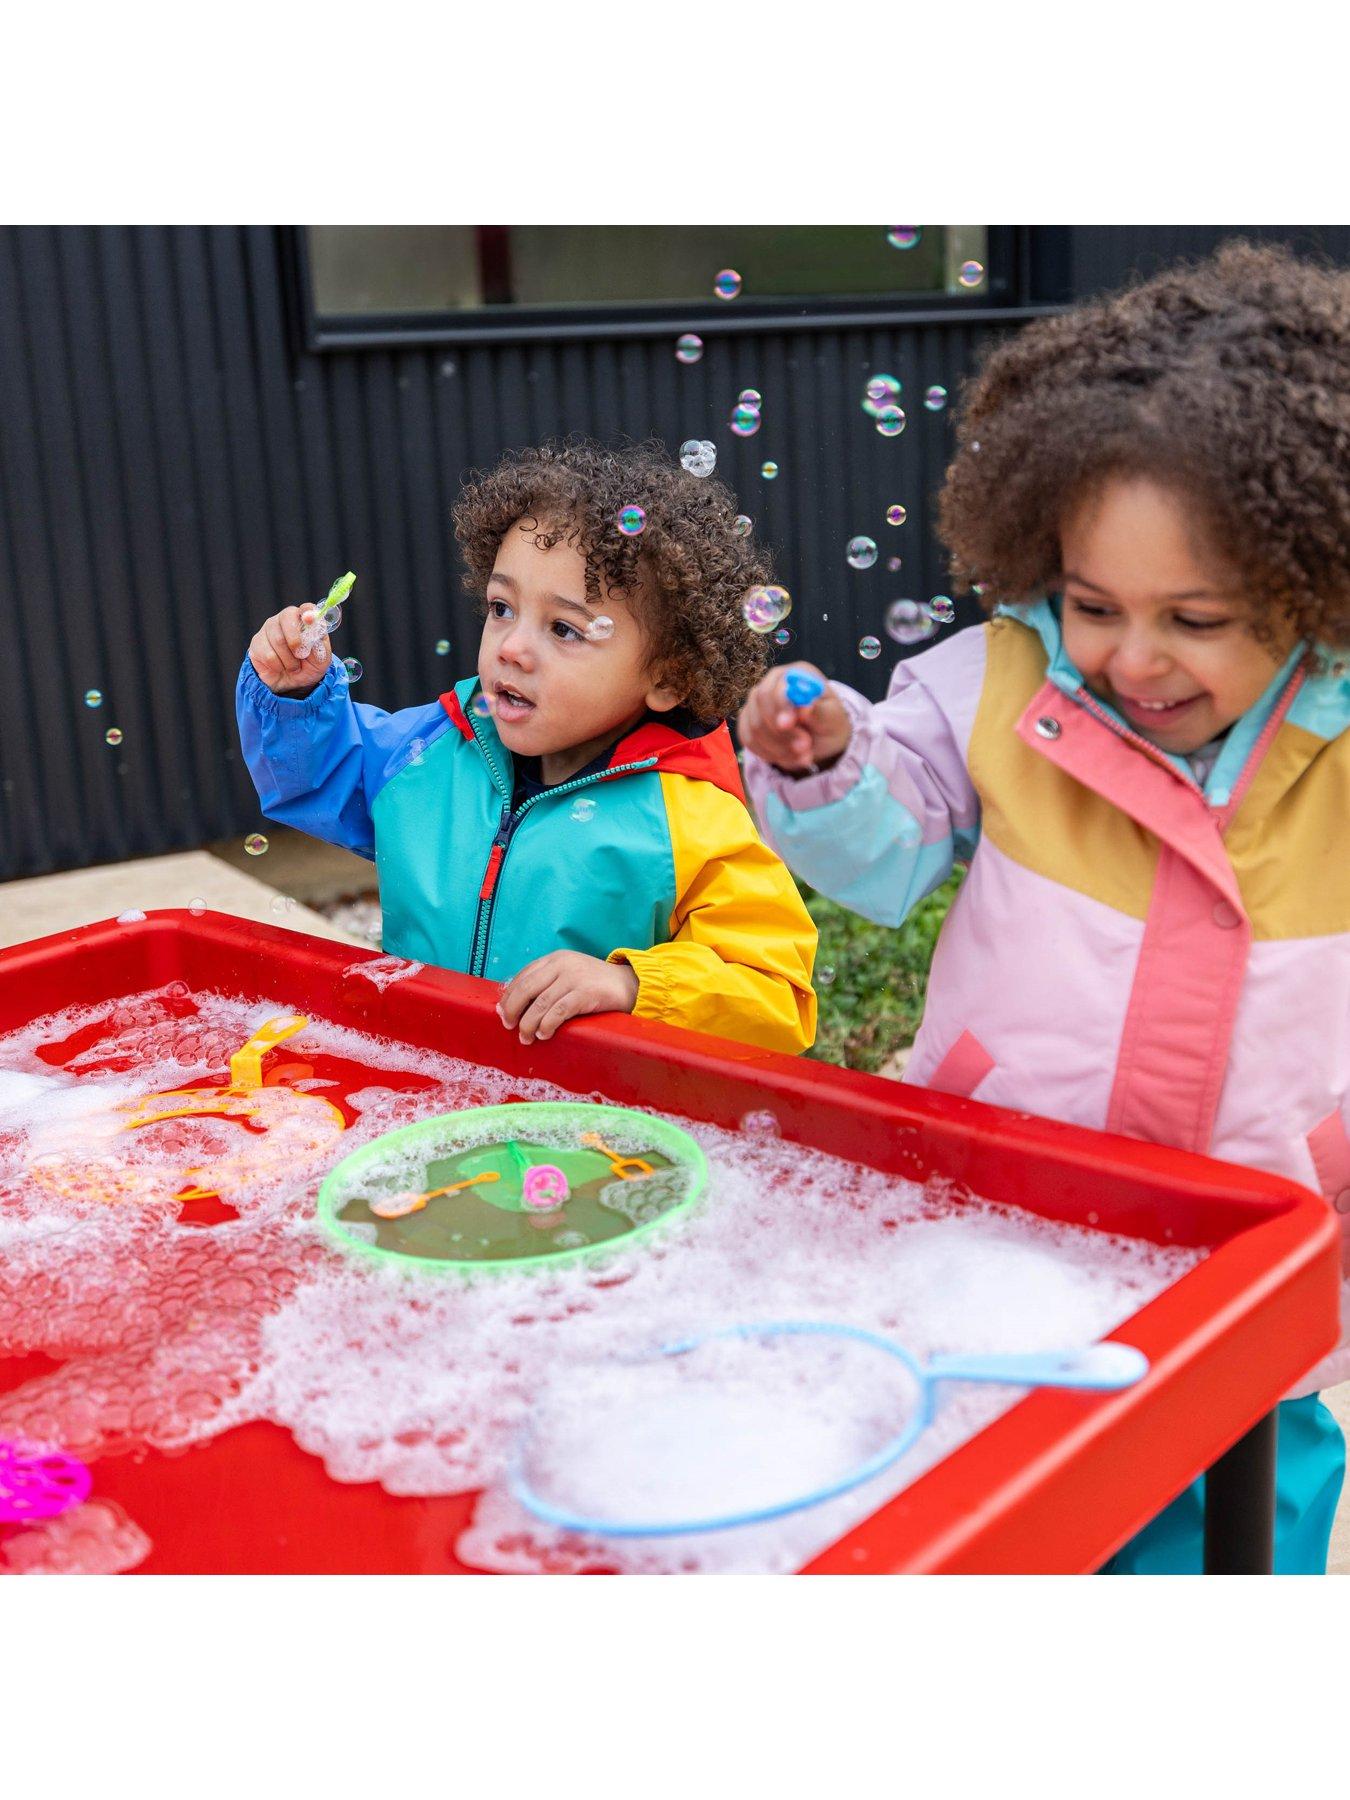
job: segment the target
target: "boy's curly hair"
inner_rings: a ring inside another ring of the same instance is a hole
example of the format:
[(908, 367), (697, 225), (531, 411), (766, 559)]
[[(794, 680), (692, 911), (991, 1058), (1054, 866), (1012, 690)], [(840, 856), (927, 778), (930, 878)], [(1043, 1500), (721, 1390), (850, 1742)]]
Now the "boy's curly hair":
[[(587, 596), (595, 600), (607, 585), (623, 592), (646, 630), (650, 647), (647, 667), (683, 696), (683, 705), (700, 721), (722, 720), (734, 712), (771, 661), (771, 646), (747, 627), (741, 605), (749, 588), (773, 580), (768, 556), (752, 537), (735, 535), (736, 504), (729, 490), (717, 479), (688, 474), (655, 439), (611, 451), (582, 437), (509, 452), (490, 472), (472, 472), (453, 513), (455, 532), (467, 565), (466, 588), (482, 598), (504, 533), (519, 521), (534, 521), (536, 542), (545, 549), (562, 540), (573, 542), (585, 560)], [(647, 523), (639, 537), (624, 536), (616, 526), (620, 510), (633, 504), (644, 508)]]
[(1132, 288), (1028, 325), (1013, 340), (995, 346), (962, 398), (957, 424), (958, 448), (939, 500), (939, 532), (953, 554), (954, 580), (982, 584), (986, 608), (1053, 590), (1061, 570), (1059, 530), (1066, 515), (1111, 477), (1146, 475), (1188, 497), (1203, 539), (1239, 572), (1252, 605), (1254, 635), (1273, 648), (1291, 625), (1296, 635), (1337, 649), (1350, 643), (1350, 272), (1301, 260), (1283, 247), (1233, 239), (1203, 262), (1177, 267)]

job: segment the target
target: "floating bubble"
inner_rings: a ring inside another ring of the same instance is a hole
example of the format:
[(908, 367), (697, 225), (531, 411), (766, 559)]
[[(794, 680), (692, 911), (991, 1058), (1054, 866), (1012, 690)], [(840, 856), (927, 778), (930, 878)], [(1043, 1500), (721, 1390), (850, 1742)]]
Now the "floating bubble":
[(745, 437), (754, 435), (760, 430), (762, 422), (761, 414), (758, 408), (742, 403), (734, 408), (730, 417), (730, 428), (736, 436)]
[(94, 687), (85, 692), (84, 703), (88, 708), (97, 709), (103, 705), (103, 693)]
[(741, 391), (738, 399), (740, 404), (751, 406), (757, 409), (762, 408), (762, 396), (759, 391), (753, 388), (748, 388)]
[(269, 848), (269, 842), (266, 836), (258, 833), (248, 834), (244, 841), (244, 848), (250, 856), (258, 856), (267, 852)]
[(922, 237), (922, 228), (895, 226), (888, 228), (886, 235), (888, 244), (895, 249), (908, 250), (917, 246)]
[(887, 565), (888, 570), (893, 573), (898, 572), (902, 566), (902, 558), (897, 555), (888, 558)]
[(872, 635), (864, 635), (859, 642), (859, 654), (866, 660), (875, 660), (881, 654), (881, 645), (879, 639)]
[(750, 629), (761, 635), (774, 631), (790, 613), (792, 604), (789, 591), (775, 583), (753, 587), (743, 601), (743, 614)]
[[(492, 708), (490, 697), (480, 689), (470, 702), (470, 709), (477, 717), (484, 718), (491, 716)], [(420, 744), (415, 743), (420, 751)]]
[(814, 973), (817, 985), (824, 986), (832, 985), (836, 978), (836, 971), (833, 966), (826, 964), (817, 967)]
[(360, 680), (364, 672), (363, 664), (355, 657), (343, 659), (342, 666), (347, 681), (350, 685)]
[(596, 802), (588, 797), (578, 797), (571, 808), (570, 816), (573, 821), (580, 822), (587, 822), (593, 818), (596, 810)]
[(276, 894), (270, 902), (270, 910), (274, 916), (280, 917), (294, 912), (297, 904), (293, 897), (283, 894)]
[(876, 428), (879, 434), (889, 438), (899, 435), (905, 428), (906, 418), (902, 409), (894, 405), (880, 407), (876, 414)]
[(742, 538), (749, 536), (753, 527), (753, 523), (750, 517), (746, 515), (737, 515), (733, 523), (732, 531), (735, 537)]
[(711, 440), (691, 440), (684, 441), (680, 448), (680, 459), (682, 467), (688, 472), (702, 479), (712, 474), (716, 464), (716, 446)]
[(435, 646), (435, 652), (437, 656), (445, 656), (450, 653), (451, 645), (449, 639), (444, 638), (437, 640)]
[(863, 412), (875, 419), (880, 408), (898, 403), (902, 392), (902, 384), (899, 378), (887, 373), (877, 373), (868, 378), (861, 404)]
[(202, 897), (193, 897), (188, 902), (188, 911), (194, 916), (199, 916), (207, 910), (207, 902)]
[(850, 567), (859, 570), (870, 568), (877, 560), (878, 551), (875, 541), (869, 537), (860, 535), (849, 540), (846, 550), (846, 559)]
[(983, 265), (977, 261), (969, 260), (962, 264), (957, 277), (959, 284), (966, 288), (973, 288), (977, 286), (983, 281), (985, 272)]
[(786, 645), (792, 641), (792, 635), (789, 629), (784, 626), (776, 630), (773, 634), (775, 644)]
[(118, 747), (123, 741), (123, 733), (121, 729), (116, 727), (111, 727), (105, 733), (105, 741), (109, 746)]
[(646, 512), (640, 505), (632, 504), (622, 508), (618, 515), (617, 522), (619, 531), (624, 535), (630, 537), (638, 535), (644, 530), (646, 522)]
[(723, 269), (716, 275), (714, 283), (714, 291), (717, 297), (726, 300), (735, 299), (741, 290), (742, 279), (739, 273), (732, 269)]
[(689, 365), (698, 362), (702, 357), (704, 350), (703, 340), (696, 333), (685, 333), (678, 338), (675, 351), (676, 359), (682, 364)]
[(933, 385), (926, 390), (924, 398), (925, 407), (930, 411), (941, 411), (946, 407), (948, 396), (946, 388), (940, 385)]
[(926, 609), (930, 618), (942, 624), (950, 623), (955, 619), (956, 613), (955, 605), (950, 597), (945, 595), (937, 595), (932, 598)]
[(903, 525), (907, 518), (907, 510), (904, 505), (899, 503), (888, 506), (886, 513), (886, 520), (889, 525), (897, 527)]
[(760, 472), (762, 479), (771, 481), (777, 478), (779, 471), (779, 466), (774, 461), (766, 461), (761, 466)]
[(972, 587), (972, 593), (977, 596), (983, 596), (987, 591), (987, 584), (980, 582), (975, 582)]
[(115, 922), (122, 923), (128, 923), (145, 921), (146, 915), (142, 909), (130, 908), (118, 914)]
[(938, 627), (916, 600), (905, 598), (897, 600), (890, 605), (885, 616), (885, 628), (892, 639), (903, 644), (910, 644), (924, 641), (935, 634)]
[(606, 615), (599, 615), (590, 622), (584, 634), (587, 639), (593, 642), (603, 642), (612, 638), (615, 628), (613, 619)]
[(321, 622), (323, 630), (330, 635), (342, 624), (343, 608), (339, 605), (330, 610), (323, 618)]
[[(423, 762), (423, 754), (426, 744), (419, 738), (415, 737), (410, 741), (408, 762), (414, 766), (421, 766)], [(484, 716), (491, 711), (489, 702), (484, 709)], [(478, 710), (475, 705), (474, 710)]]

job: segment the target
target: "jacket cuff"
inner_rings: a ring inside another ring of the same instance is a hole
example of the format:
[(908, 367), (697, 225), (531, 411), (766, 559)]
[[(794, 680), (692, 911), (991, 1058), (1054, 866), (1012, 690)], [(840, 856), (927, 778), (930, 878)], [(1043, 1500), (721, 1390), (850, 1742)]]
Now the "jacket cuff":
[(347, 684), (337, 676), (338, 659), (333, 658), (323, 678), (310, 694), (299, 698), (274, 694), (261, 679), (246, 655), (241, 669), (238, 687), (240, 696), (258, 713), (278, 718), (296, 718), (317, 713), (325, 707), (338, 689), (346, 690)]
[(632, 948), (617, 948), (608, 954), (606, 962), (625, 963), (631, 967), (639, 982), (638, 993), (631, 1016), (657, 1020), (666, 1019), (669, 1008), (669, 980), (662, 959), (657, 951)]

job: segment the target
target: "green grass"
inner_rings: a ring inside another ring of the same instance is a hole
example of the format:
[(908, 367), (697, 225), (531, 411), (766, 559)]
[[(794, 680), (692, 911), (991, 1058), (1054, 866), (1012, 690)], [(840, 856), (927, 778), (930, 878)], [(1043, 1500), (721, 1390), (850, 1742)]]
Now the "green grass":
[(819, 932), (815, 982), (819, 1003), (818, 1036), (810, 1057), (874, 1073), (899, 1049), (911, 1044), (922, 1016), (929, 968), (938, 932), (965, 873), (960, 869), (915, 908), (898, 929), (874, 924), (800, 883), (801, 892)]

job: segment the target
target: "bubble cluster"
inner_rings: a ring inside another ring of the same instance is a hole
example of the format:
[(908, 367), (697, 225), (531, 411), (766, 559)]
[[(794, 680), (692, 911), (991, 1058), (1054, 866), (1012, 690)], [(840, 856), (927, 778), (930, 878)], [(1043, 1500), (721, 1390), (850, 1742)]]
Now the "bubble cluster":
[(122, 744), (124, 735), (121, 729), (117, 727), (110, 727), (104, 734), (106, 744), (114, 748)]
[(765, 461), (761, 466), (760, 472), (762, 479), (770, 481), (777, 478), (779, 471), (779, 467), (775, 461)]
[(752, 631), (762, 635), (774, 631), (790, 613), (792, 605), (791, 597), (787, 589), (776, 583), (753, 587), (744, 599), (742, 610), (747, 624)]
[(606, 642), (614, 636), (615, 624), (613, 619), (607, 615), (599, 615), (590, 621), (583, 634), (590, 642)]
[(732, 411), (729, 422), (732, 432), (739, 437), (746, 437), (757, 434), (761, 427), (762, 421), (760, 408), (740, 401)]
[(897, 436), (905, 430), (906, 416), (902, 409), (894, 405), (887, 405), (878, 409), (876, 416), (876, 429), (880, 435), (889, 438)]
[(897, 405), (902, 393), (902, 384), (898, 377), (885, 373), (879, 373), (869, 377), (865, 385), (861, 406), (865, 414), (875, 420), (881, 407)]
[(937, 626), (917, 601), (907, 598), (895, 600), (888, 608), (885, 617), (885, 627), (888, 634), (894, 641), (904, 644), (923, 642), (935, 634)]
[(858, 535), (849, 540), (846, 549), (846, 559), (850, 567), (856, 570), (864, 570), (874, 566), (878, 553), (876, 542), (868, 536)]
[(591, 798), (583, 796), (575, 800), (570, 811), (570, 817), (573, 821), (582, 823), (590, 821), (594, 817), (596, 809), (596, 802)]
[(941, 411), (946, 407), (948, 396), (946, 388), (940, 385), (932, 385), (925, 392), (924, 401), (925, 407), (932, 412)]
[(450, 652), (451, 648), (450, 640), (441, 637), (434, 646), (435, 654), (439, 657), (447, 656)]
[(84, 703), (88, 708), (97, 709), (103, 705), (103, 693), (96, 688), (90, 688), (85, 692)]
[(700, 336), (694, 333), (684, 333), (677, 340), (675, 354), (678, 362), (687, 365), (696, 363), (703, 357), (704, 345)]
[(930, 618), (941, 624), (951, 623), (955, 619), (956, 613), (955, 605), (950, 597), (945, 595), (936, 595), (929, 601), (926, 610)]
[(691, 439), (681, 443), (679, 456), (682, 467), (692, 475), (703, 478), (711, 475), (715, 469), (717, 453), (715, 444), (710, 440), (697, 440)]
[(740, 513), (734, 520), (732, 530), (734, 536), (738, 538), (744, 538), (749, 536), (753, 528), (753, 522), (749, 516)]
[(629, 504), (621, 509), (617, 518), (618, 528), (621, 534), (631, 537), (641, 534), (647, 523), (645, 509), (636, 504)]
[(886, 235), (888, 244), (895, 249), (908, 250), (917, 246), (922, 237), (922, 228), (909, 226), (894, 226), (888, 228)]
[(886, 512), (886, 520), (889, 525), (896, 527), (903, 525), (907, 518), (907, 510), (904, 505), (896, 503), (889, 506)]
[(251, 856), (259, 856), (267, 852), (269, 848), (269, 841), (266, 836), (259, 833), (254, 833), (247, 835), (244, 841), (245, 851)]
[(865, 660), (875, 660), (881, 654), (881, 645), (879, 639), (872, 635), (865, 635), (860, 639), (858, 647), (859, 655)]
[(961, 265), (957, 278), (960, 285), (965, 288), (973, 288), (979, 285), (983, 281), (985, 272), (983, 265), (976, 260), (968, 260)]
[(722, 269), (716, 276), (714, 282), (714, 292), (717, 297), (728, 301), (738, 296), (742, 287), (742, 279), (739, 273), (732, 269)]

